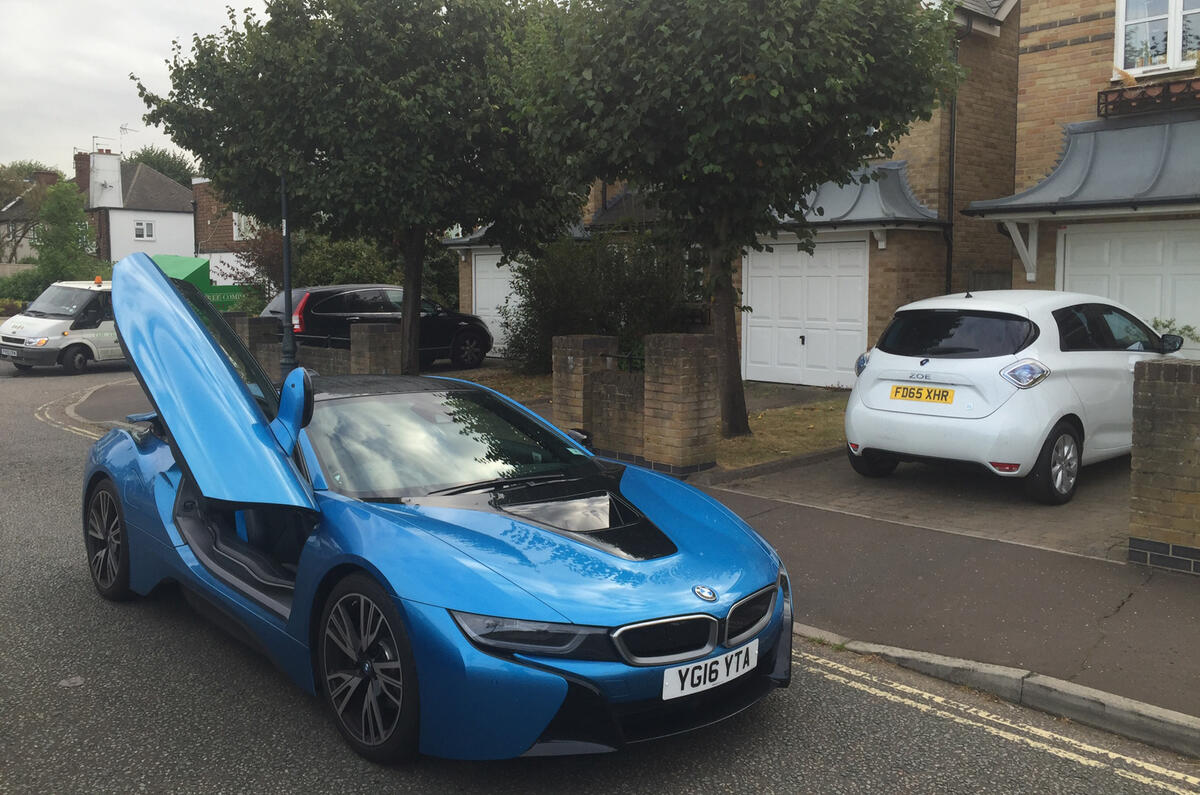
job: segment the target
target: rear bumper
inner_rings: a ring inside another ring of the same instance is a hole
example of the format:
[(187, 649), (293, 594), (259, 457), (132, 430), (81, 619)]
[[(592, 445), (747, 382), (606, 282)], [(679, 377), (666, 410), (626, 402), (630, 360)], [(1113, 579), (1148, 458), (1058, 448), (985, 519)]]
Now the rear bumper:
[[(861, 454), (867, 450), (891, 453), (903, 458), (926, 458), (968, 462), (982, 466), (990, 472), (1007, 477), (1022, 477), (1028, 475), (1035, 464), (1045, 439), (1054, 423), (1061, 417), (1061, 410), (1052, 410), (1048, 404), (1034, 395), (1026, 393), (1015, 396), (987, 417), (970, 419), (929, 416), (868, 408), (854, 393), (850, 398), (845, 417), (846, 440), (858, 448), (851, 453)], [(991, 466), (991, 461), (1019, 465), (1015, 471), (1001, 472)]]

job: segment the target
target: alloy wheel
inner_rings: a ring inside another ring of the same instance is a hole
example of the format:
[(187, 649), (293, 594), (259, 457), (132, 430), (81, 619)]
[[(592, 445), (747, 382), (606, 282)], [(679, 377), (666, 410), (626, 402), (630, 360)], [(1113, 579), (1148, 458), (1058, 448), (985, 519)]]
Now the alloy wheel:
[(91, 573), (98, 586), (105, 590), (112, 588), (119, 574), (123, 537), (123, 530), (115, 501), (110, 491), (106, 489), (97, 489), (89, 506), (87, 526), (87, 549)]
[(1061, 434), (1056, 440), (1051, 454), (1050, 465), (1051, 481), (1055, 490), (1060, 494), (1068, 494), (1072, 489), (1078, 476), (1079, 464), (1079, 449), (1074, 437), (1069, 434)]
[(391, 737), (400, 719), (404, 701), (404, 677), (395, 636), (381, 608), (363, 593), (351, 592), (341, 597), (330, 610), (324, 630), (323, 645), (325, 683), (334, 711), (344, 728), (354, 739), (368, 746), (380, 745)]
[(458, 342), (458, 360), (461, 365), (467, 367), (474, 367), (480, 364), (483, 359), (482, 347), (479, 338), (473, 335), (467, 335)]

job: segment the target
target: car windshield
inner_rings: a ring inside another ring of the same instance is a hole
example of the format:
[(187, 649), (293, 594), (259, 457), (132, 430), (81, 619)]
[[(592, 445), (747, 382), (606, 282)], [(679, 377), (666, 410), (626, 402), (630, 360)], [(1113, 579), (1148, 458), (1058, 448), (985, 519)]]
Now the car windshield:
[(489, 393), (473, 390), (456, 390), (358, 396), (318, 401), (306, 431), (330, 489), (361, 500), (387, 500), (453, 490), (494, 487), (542, 477), (573, 477), (592, 473), (596, 467), (589, 456), (525, 414)]
[(898, 313), (880, 338), (877, 348), (883, 352), (904, 356), (938, 358), (985, 358), (1011, 355), (1029, 346), (1038, 336), (1037, 326), (1027, 318), (1000, 313), (960, 310), (913, 310)]
[(90, 299), (95, 292), (87, 289), (57, 285), (53, 285), (48, 288), (25, 310), (25, 314), (40, 316), (73, 317)]

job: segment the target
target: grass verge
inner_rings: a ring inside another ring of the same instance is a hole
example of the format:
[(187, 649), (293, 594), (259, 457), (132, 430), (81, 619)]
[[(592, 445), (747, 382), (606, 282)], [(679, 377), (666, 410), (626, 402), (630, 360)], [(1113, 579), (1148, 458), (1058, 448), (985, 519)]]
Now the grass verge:
[(841, 395), (834, 398), (811, 403), (761, 411), (750, 416), (751, 436), (719, 440), (717, 452), (717, 465), (725, 469), (738, 469), (802, 454), (827, 450), (844, 444), (844, 412), (849, 396)]

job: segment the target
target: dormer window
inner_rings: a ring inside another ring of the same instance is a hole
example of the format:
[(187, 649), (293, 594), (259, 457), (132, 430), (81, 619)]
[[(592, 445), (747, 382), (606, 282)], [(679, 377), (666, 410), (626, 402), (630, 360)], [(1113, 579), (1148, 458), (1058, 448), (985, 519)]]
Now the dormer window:
[(1116, 63), (1124, 69), (1136, 73), (1170, 71), (1194, 67), (1200, 47), (1200, 0), (1117, 0)]
[(154, 240), (155, 236), (154, 221), (135, 221), (134, 236), (135, 240)]

